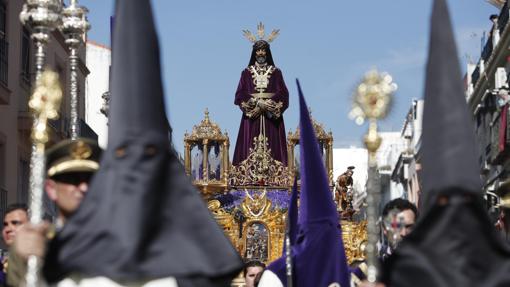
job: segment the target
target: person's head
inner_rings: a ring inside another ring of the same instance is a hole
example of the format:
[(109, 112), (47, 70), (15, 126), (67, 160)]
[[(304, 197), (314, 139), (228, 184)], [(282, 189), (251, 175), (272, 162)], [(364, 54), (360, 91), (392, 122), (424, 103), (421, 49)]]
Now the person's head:
[(249, 64), (250, 66), (256, 64), (254, 63), (263, 64), (274, 65), (274, 64), (270, 49), (270, 46), (268, 42), (264, 40), (259, 40), (254, 43), (252, 52)]
[(345, 175), (352, 176), (354, 172), (354, 168), (355, 168), (354, 166), (350, 166), (346, 169), (348, 170), (344, 173), (347, 174)]
[(403, 238), (409, 234), (413, 230), (416, 220), (418, 216), (418, 211), (415, 205), (407, 200), (401, 198), (397, 198), (387, 203), (384, 207), (382, 213), (382, 217), (385, 218), (393, 211), (397, 211), (396, 217), (402, 220), (404, 225), (400, 232), (400, 236)]
[(66, 140), (56, 145), (48, 151), (47, 155), (48, 177), (46, 181), (46, 191), (49, 198), (54, 201), (59, 211), (59, 215), (62, 219), (66, 219), (77, 210), (88, 189), (89, 182), (95, 172), (99, 167), (99, 159), (101, 150), (95, 141), (84, 139), (77, 139), (75, 140)]
[(256, 50), (256, 62), (261, 65), (266, 63), (267, 57), (266, 59), (267, 54), (266, 49), (261, 48), (261, 49)]
[(3, 224), (2, 235), (4, 241), (7, 246), (10, 246), (14, 241), (15, 236), (17, 231), (23, 224), (27, 223), (29, 219), (28, 216), (28, 209), (26, 204), (16, 203), (18, 204), (12, 204), (7, 207), (5, 213), (3, 220)]
[(494, 23), (498, 21), (499, 16), (496, 14), (491, 14), (489, 18), (491, 22), (495, 22)]
[(250, 261), (245, 264), (244, 271), (244, 276), (246, 284), (246, 287), (254, 287), (255, 281), (257, 274), (262, 273), (265, 268), (265, 264), (259, 261)]

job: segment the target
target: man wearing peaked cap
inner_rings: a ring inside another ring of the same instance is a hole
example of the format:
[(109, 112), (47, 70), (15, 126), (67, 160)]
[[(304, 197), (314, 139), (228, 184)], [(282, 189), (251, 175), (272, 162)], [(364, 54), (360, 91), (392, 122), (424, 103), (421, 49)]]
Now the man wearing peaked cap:
[(47, 155), (47, 171), (46, 192), (50, 199), (55, 202), (58, 208), (58, 219), (62, 225), (71, 214), (75, 212), (79, 206), (88, 188), (89, 182), (93, 175), (99, 168), (99, 161), (102, 151), (96, 142), (90, 139), (80, 138), (73, 140), (65, 140), (57, 144), (48, 150)]
[(117, 0), (116, 4), (113, 37), (111, 91), (111, 102), (109, 114), (108, 146), (101, 159), (100, 168), (91, 183), (87, 196), (77, 212), (67, 221), (64, 229), (52, 240), (45, 263), (44, 276), (52, 284), (68, 279), (81, 286), (96, 286), (108, 282), (106, 286), (155, 284), (184, 287), (193, 286), (227, 286), (243, 267), (242, 260), (209, 211), (199, 193), (190, 181), (171, 143), (171, 129), (166, 115), (161, 73), (158, 37), (154, 24), (150, 0)]
[(99, 161), (101, 153), (101, 149), (98, 145), (97, 142), (91, 139), (83, 138), (79, 138), (74, 140), (70, 139), (59, 142), (47, 150), (46, 155), (46, 159), (47, 173), (50, 178), (60, 174), (71, 174), (75, 172), (96, 172), (99, 168)]
[(33, 255), (44, 256), (46, 243), (47, 239), (51, 239), (56, 231), (60, 230), (68, 219), (79, 207), (88, 190), (90, 180), (94, 174), (99, 168), (99, 160), (102, 151), (96, 142), (90, 139), (82, 138), (72, 140), (64, 140), (58, 143), (49, 149), (46, 154), (47, 170), (47, 177), (45, 185), (46, 194), (56, 205), (58, 213), (56, 224), (53, 227), (46, 224), (39, 226), (26, 225), (20, 230), (9, 259), (8, 278), (8, 282), (9, 286), (20, 286), (24, 279), (26, 272), (26, 260), (29, 255)]
[(476, 145), (472, 120), (468, 110), (463, 90), (457, 53), (446, 0), (435, 0), (431, 20), (429, 51), (426, 75), (424, 115), (422, 141), (423, 190), (422, 215), (412, 233), (404, 239), (399, 247), (384, 266), (383, 279), (387, 286), (398, 287), (412, 286), (419, 287), (482, 286), (487, 287), (510, 286), (510, 248), (502, 242), (491, 223), (483, 202)]

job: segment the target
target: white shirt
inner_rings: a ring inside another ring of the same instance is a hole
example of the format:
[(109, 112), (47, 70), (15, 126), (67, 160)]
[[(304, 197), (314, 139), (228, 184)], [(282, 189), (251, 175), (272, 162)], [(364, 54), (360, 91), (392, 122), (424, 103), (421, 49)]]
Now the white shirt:
[(259, 282), (259, 283), (258, 287), (284, 287), (283, 283), (280, 280), (277, 276), (276, 274), (271, 271), (266, 269), (263, 273)]
[(170, 277), (142, 282), (138, 283), (134, 283), (126, 285), (122, 285), (108, 278), (104, 277), (95, 277), (91, 278), (77, 279), (67, 278), (59, 282), (56, 286), (59, 287), (136, 287), (140, 286), (143, 287), (178, 287), (177, 281), (174, 277)]

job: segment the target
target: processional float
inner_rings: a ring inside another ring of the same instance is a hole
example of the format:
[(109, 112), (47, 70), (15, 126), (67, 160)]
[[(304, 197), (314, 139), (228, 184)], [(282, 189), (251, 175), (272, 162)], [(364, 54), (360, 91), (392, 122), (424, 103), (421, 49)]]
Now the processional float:
[[(229, 158), (229, 138), (227, 133), (222, 131), (218, 124), (214, 123), (206, 109), (204, 119), (184, 136), (185, 154), (184, 158), (185, 170), (208, 203), (209, 209), (241, 255), (246, 261), (257, 260), (268, 263), (280, 257), (282, 253), (286, 228), (287, 212), (292, 184), (296, 178), (299, 190), (299, 126), (294, 132), (289, 131), (285, 140), (287, 155), (287, 164), (272, 157), (268, 136), (262, 127), (267, 118), (261, 117), (260, 133), (253, 138), (247, 158), (233, 166)], [(343, 239), (349, 263), (365, 259), (364, 249), (367, 243), (367, 223), (365, 219), (342, 218)], [(333, 137), (331, 132), (327, 132), (323, 126), (312, 119), (323, 157), (323, 161), (329, 178), (332, 194), (334, 190), (333, 178)], [(271, 94), (265, 91), (266, 78), (253, 76), (253, 81), (257, 92), (251, 95), (255, 98), (271, 99)], [(257, 33), (260, 39), (264, 36), (263, 25), (259, 24)], [(256, 37), (245, 30), (245, 34), (252, 42), (256, 41)], [(278, 32), (272, 32), (273, 39)]]

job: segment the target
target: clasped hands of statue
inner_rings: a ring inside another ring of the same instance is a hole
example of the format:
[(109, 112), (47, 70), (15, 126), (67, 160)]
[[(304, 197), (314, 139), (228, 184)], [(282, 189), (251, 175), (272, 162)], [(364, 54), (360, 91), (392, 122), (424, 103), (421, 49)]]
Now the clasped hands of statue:
[(281, 109), (283, 105), (281, 102), (276, 102), (271, 99), (266, 99), (254, 97), (252, 96), (247, 102), (243, 102), (241, 105), (247, 117), (252, 118), (252, 119), (257, 118), (262, 114), (269, 118), (273, 118), (277, 119), (281, 117)]

